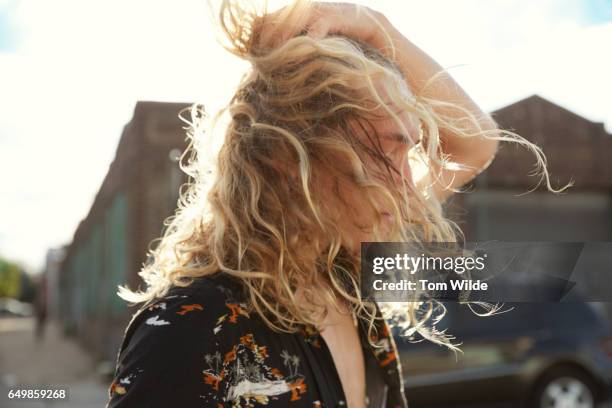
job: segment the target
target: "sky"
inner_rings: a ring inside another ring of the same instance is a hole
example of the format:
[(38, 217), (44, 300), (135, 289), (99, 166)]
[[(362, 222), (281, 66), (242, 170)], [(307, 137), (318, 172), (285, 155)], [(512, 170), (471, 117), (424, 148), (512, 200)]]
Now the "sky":
[[(205, 0), (53, 0), (0, 0), (0, 256), (19, 262), (30, 272), (37, 273), (43, 266), (47, 249), (69, 243), (80, 220), (87, 214), (113, 158), (123, 126), (130, 120), (136, 101), (202, 102), (212, 114), (227, 101), (247, 66), (218, 46), (212, 31)], [(449, 70), (455, 79), (485, 111), (492, 111), (535, 93), (590, 120), (603, 123), (612, 134), (612, 110), (609, 99), (612, 94), (612, 0), (498, 0), (364, 1), (358, 1), (385, 13), (393, 24), (409, 39)]]

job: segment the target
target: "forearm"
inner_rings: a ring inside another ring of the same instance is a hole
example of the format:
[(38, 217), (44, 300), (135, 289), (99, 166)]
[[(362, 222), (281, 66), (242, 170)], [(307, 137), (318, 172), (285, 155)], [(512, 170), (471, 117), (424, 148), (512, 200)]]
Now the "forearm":
[[(381, 21), (385, 30), (389, 35), (395, 49), (395, 61), (399, 66), (406, 80), (414, 93), (431, 98), (454, 103), (468, 110), (481, 120), (481, 125), (495, 128), (495, 124), (489, 115), (485, 114), (448, 72), (442, 72), (443, 68), (431, 57), (404, 36), (384, 17)], [(388, 52), (389, 46), (388, 39), (380, 32), (374, 41), (378, 43), (377, 46)], [(441, 72), (433, 83), (424, 88), (429, 79)], [(461, 113), (456, 113), (456, 117), (461, 117)]]
[[(463, 120), (466, 116), (465, 112), (452, 108), (439, 107), (433, 108), (436, 112), (452, 119), (460, 119), (459, 123), (466, 133), (474, 133), (480, 130), (490, 131), (497, 129), (497, 125), (490, 116), (482, 111), (478, 106), (453, 78), (450, 74), (444, 72), (438, 75), (435, 81), (425, 86), (429, 79), (444, 70), (437, 62), (405, 37), (383, 17), (381, 21), (392, 42), (395, 49), (395, 59), (413, 93), (429, 98), (454, 104), (461, 107), (471, 113), (476, 118), (479, 125)], [(451, 161), (459, 163), (473, 169), (461, 172), (448, 172), (444, 176), (453, 188), (458, 188), (473, 178), (489, 164), (497, 151), (498, 141), (480, 137), (459, 137), (450, 130), (442, 128), (440, 132), (440, 140), (442, 151), (449, 156)], [(389, 39), (382, 34), (374, 40), (378, 43), (378, 48), (389, 51)], [(455, 179), (451, 184), (449, 176)]]

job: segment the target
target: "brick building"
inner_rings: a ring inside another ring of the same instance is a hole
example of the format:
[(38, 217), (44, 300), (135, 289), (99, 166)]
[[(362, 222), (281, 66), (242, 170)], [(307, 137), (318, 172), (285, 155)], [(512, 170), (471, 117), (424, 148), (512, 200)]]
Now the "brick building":
[(468, 240), (477, 241), (492, 239), (511, 241), (612, 241), (612, 162), (609, 158), (612, 154), (612, 136), (606, 132), (602, 123), (592, 122), (538, 96), (534, 95), (491, 113), (501, 127), (515, 132), (540, 146), (546, 155), (553, 186), (558, 188), (573, 180), (575, 185), (559, 195), (545, 190), (544, 185), (529, 194), (525, 194), (537, 185), (538, 177), (528, 176), (536, 164), (535, 156), (524, 148), (505, 143), (501, 145), (498, 155), (488, 170), (475, 179), (471, 193), (455, 195), (453, 206), (454, 212), (461, 221)]
[(110, 360), (114, 359), (125, 326), (135, 309), (128, 309), (124, 301), (116, 295), (118, 285), (127, 283), (132, 290), (139, 286), (144, 289), (141, 279), (137, 274), (145, 260), (149, 242), (162, 234), (162, 221), (172, 214), (177, 204), (179, 186), (187, 180), (174, 157), (186, 147), (185, 132), (177, 113), (188, 104), (139, 102), (136, 106), (133, 117), (124, 129), (113, 161), (88, 214), (78, 226), (60, 269), (59, 287), (61, 293), (58, 297), (60, 314), (66, 332), (75, 334), (101, 359)]

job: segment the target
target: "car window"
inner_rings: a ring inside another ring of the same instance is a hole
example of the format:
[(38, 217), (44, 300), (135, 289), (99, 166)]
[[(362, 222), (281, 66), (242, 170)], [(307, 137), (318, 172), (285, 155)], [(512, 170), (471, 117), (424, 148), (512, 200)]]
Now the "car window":
[(579, 327), (587, 327), (600, 326), (601, 322), (599, 317), (596, 312), (592, 309), (588, 303), (576, 302), (564, 302), (560, 303), (545, 303), (542, 307), (543, 324), (557, 330), (571, 329), (572, 330)]

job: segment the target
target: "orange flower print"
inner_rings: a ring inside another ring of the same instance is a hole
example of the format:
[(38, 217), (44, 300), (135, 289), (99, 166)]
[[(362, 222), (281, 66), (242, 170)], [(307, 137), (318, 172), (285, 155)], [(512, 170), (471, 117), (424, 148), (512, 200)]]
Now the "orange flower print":
[(284, 376), (280, 370), (276, 368), (271, 368), (270, 372), (272, 375), (278, 379), (282, 379)]
[(218, 352), (211, 354), (206, 354), (204, 357), (204, 361), (208, 364), (209, 368), (203, 371), (203, 375), (204, 383), (210, 385), (216, 391), (218, 391), (220, 386), (221, 381), (225, 378), (226, 372), (222, 367), (221, 356), (222, 355)]
[(382, 367), (384, 367), (396, 360), (396, 356), (394, 352), (392, 351), (390, 352), (385, 353), (386, 355), (384, 359), (379, 361), (379, 365)]
[(319, 333), (314, 327), (308, 326), (306, 326), (300, 330), (300, 332), (309, 344), (310, 343), (313, 347), (320, 348), (321, 348), (321, 343), (319, 337)]
[(121, 395), (126, 393), (126, 388), (118, 384), (116, 380), (113, 380), (111, 384), (109, 392), (111, 397), (116, 393)]
[(236, 347), (234, 346), (233, 350), (225, 354), (224, 359), (224, 363), (227, 363), (236, 360), (237, 355), (236, 351)]
[(240, 343), (246, 346), (253, 351), (256, 351), (257, 346), (254, 342), (253, 334), (250, 333), (240, 337)]
[(128, 389), (133, 382), (134, 378), (135, 378), (144, 370), (140, 369), (135, 370), (137, 371), (128, 374), (120, 378), (114, 378), (108, 390), (111, 398), (115, 395), (122, 395), (127, 393)]
[(213, 374), (208, 373), (204, 373), (204, 383), (211, 386), (215, 391), (218, 391), (221, 380), (223, 379), (222, 376), (218, 376)]
[(191, 304), (187, 305), (181, 305), (181, 311), (175, 312), (180, 315), (184, 315), (189, 312), (196, 310), (202, 311), (203, 309), (202, 305), (200, 304)]
[(226, 306), (230, 309), (231, 313), (231, 315), (229, 318), (229, 322), (234, 323), (236, 323), (239, 315), (246, 316), (248, 319), (249, 315), (240, 304), (236, 303), (227, 303)]
[(300, 377), (294, 381), (288, 384), (291, 390), (291, 401), (295, 401), (300, 399), (300, 395), (305, 393), (307, 389), (306, 383), (304, 382), (304, 378)]

